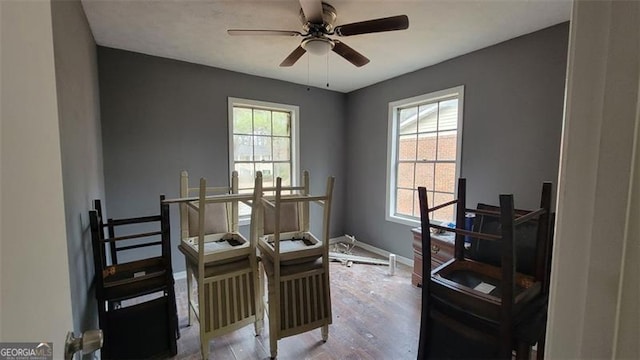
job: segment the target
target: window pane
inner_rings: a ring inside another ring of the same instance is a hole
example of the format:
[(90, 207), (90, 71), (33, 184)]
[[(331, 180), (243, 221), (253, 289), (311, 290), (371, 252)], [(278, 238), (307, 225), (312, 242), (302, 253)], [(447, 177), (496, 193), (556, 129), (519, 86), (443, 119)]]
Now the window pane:
[(414, 191), (413, 208), (413, 216), (420, 218), (420, 208), (419, 195), (418, 191)]
[(285, 112), (272, 111), (273, 123), (273, 135), (278, 136), (290, 136), (290, 114)]
[(271, 146), (271, 137), (263, 136), (254, 136), (254, 157), (255, 161), (272, 161)]
[[(419, 221), (420, 219), (420, 210), (419, 195), (418, 191), (415, 191), (414, 202), (414, 207), (413, 216), (417, 217)], [(434, 194), (431, 190), (426, 192), (427, 202), (427, 206), (432, 207), (434, 206), (433, 200), (434, 196)], [(430, 213), (430, 218), (432, 218), (432, 216)]]
[(398, 155), (400, 160), (412, 160), (412, 161), (416, 159), (416, 135), (404, 135), (399, 137), (399, 150)]
[[(239, 202), (239, 208), (238, 206), (239, 212), (239, 216), (247, 216), (251, 214), (251, 207), (246, 204), (242, 202)], [(242, 190), (239, 190), (239, 193), (251, 193), (254, 191), (251, 189), (246, 189)], [(252, 188), (253, 186), (255, 184), (252, 184)]]
[[(433, 219), (441, 221), (452, 222), (454, 219), (454, 212), (455, 206), (451, 205), (440, 209), (433, 212)], [(436, 206), (454, 200), (453, 194), (434, 193), (434, 206)]]
[(253, 112), (254, 120), (254, 134), (259, 135), (271, 135), (271, 111), (265, 110), (254, 109), (254, 114)]
[(400, 134), (411, 134), (417, 132), (417, 107), (410, 107), (412, 108), (403, 109), (399, 110), (399, 114), (398, 118), (399, 122), (398, 127)]
[(239, 202), (238, 212), (239, 216), (249, 216), (251, 213), (251, 207), (241, 202)]
[(435, 163), (435, 190), (440, 191), (454, 193), (455, 187), (455, 163)]
[(421, 134), (418, 136), (417, 159), (425, 161), (426, 160), (432, 160), (430, 161), (436, 160), (436, 141), (437, 137), (435, 132), (431, 134)]
[[(427, 191), (427, 206), (429, 207), (433, 207), (433, 191)], [(420, 201), (417, 195), (416, 196), (415, 202), (416, 200), (415, 206), (417, 206), (417, 208), (414, 212), (414, 216), (418, 217), (419, 220), (420, 218)], [(429, 216), (430, 218), (434, 218), (433, 217), (430, 212)]]
[(398, 163), (398, 169), (397, 186), (407, 188), (413, 188), (414, 182), (414, 163)]
[(233, 132), (236, 134), (252, 134), (253, 130), (252, 125), (252, 109), (235, 107), (233, 109)]
[(253, 161), (253, 151), (252, 136), (240, 135), (233, 135), (234, 143), (234, 161)]
[(419, 119), (418, 132), (432, 132), (437, 130), (437, 124), (438, 108), (437, 103), (433, 104), (423, 105), (419, 107)]
[(458, 99), (449, 100), (440, 102), (439, 118), (438, 127), (438, 131), (442, 131), (453, 130), (457, 129), (458, 105)]
[(457, 150), (457, 131), (453, 130), (454, 131), (438, 132), (438, 149), (437, 156), (438, 160), (456, 160)]
[(239, 184), (239, 188), (243, 189), (249, 188), (253, 188), (254, 184), (255, 177), (254, 168), (254, 163), (245, 164), (247, 163), (234, 163), (234, 170), (238, 171)]
[(396, 205), (396, 214), (400, 214), (412, 216), (413, 212), (413, 208), (414, 190), (399, 189), (397, 190)]
[(281, 177), (282, 179), (282, 185), (285, 186), (290, 186), (291, 184), (291, 177), (290, 164), (288, 163), (275, 163), (274, 166), (274, 178)]
[(423, 186), (429, 190), (433, 190), (434, 185), (433, 181), (434, 181), (434, 163), (417, 163), (415, 171), (415, 187)]
[(273, 159), (277, 161), (286, 161), (290, 160), (290, 138), (276, 138), (278, 137), (272, 139), (273, 143)]
[(262, 171), (263, 179), (263, 186), (266, 187), (271, 187), (275, 186), (274, 177), (273, 167), (273, 163), (256, 163), (255, 165), (256, 171)]

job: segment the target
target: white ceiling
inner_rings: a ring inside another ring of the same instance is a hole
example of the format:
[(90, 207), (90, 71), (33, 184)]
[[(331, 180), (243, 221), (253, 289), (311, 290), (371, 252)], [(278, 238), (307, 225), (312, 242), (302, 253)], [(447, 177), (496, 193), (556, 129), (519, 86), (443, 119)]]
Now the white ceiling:
[(359, 69), (332, 52), (328, 57), (305, 54), (293, 67), (279, 68), (280, 62), (300, 44), (301, 37), (257, 36), (228, 36), (226, 29), (270, 29), (302, 31), (298, 15), (300, 7), (298, 0), (226, 1), (212, 0), (82, 0), (89, 23), (98, 45), (191, 62), (244, 73), (318, 87), (326, 87), (327, 79), (331, 90), (348, 92), (528, 33), (569, 20), (571, 9), (571, 0), (443, 0), (439, 1), (419, 0), (374, 1), (370, 0), (325, 0), (337, 9), (336, 25), (402, 14), (409, 15), (409, 30), (343, 37), (339, 39), (369, 58), (371, 62)]

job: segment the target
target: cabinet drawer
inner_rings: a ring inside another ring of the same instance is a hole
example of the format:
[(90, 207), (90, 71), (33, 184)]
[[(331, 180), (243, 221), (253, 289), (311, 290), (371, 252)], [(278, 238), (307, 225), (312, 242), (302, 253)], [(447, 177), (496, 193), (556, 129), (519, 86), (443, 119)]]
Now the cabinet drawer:
[[(439, 266), (443, 263), (453, 258), (454, 250), (454, 244), (441, 237), (439, 239), (436, 235), (431, 237), (431, 247), (429, 255), (431, 259), (431, 270)], [(412, 284), (415, 285), (420, 286), (422, 282), (422, 250), (421, 233), (419, 228), (412, 229), (413, 237), (414, 266), (412, 276)]]
[(453, 244), (443, 241), (432, 236), (431, 242), (431, 246), (430, 253), (431, 251), (432, 269), (435, 262), (438, 266), (443, 263), (453, 258), (454, 254)]

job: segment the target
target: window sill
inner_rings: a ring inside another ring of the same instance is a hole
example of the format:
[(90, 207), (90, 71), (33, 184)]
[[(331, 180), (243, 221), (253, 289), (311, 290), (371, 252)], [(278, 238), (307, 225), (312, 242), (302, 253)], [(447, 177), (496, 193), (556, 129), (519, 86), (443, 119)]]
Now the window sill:
[[(413, 228), (420, 228), (421, 226), (421, 221), (418, 219), (413, 219), (397, 216), (387, 215), (386, 218), (387, 221), (396, 223), (404, 225), (410, 226)], [(439, 220), (432, 219), (430, 222), (431, 224), (435, 224), (443, 226), (452, 222), (447, 222)]]
[(395, 216), (391, 215), (387, 215), (386, 218), (387, 221), (396, 223), (413, 227), (419, 227), (422, 225), (421, 224), (420, 220), (403, 217)]

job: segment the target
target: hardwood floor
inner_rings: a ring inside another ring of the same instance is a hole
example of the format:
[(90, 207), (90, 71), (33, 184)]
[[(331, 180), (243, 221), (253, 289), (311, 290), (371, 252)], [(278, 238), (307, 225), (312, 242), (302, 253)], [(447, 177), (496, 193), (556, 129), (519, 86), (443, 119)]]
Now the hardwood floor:
[[(411, 269), (405, 265), (399, 264), (394, 276), (387, 275), (388, 267), (375, 265), (355, 264), (349, 268), (338, 262), (331, 262), (330, 269), (333, 323), (329, 328), (329, 338), (326, 344), (322, 342), (319, 329), (283, 339), (278, 342), (278, 359), (350, 359), (416, 359), (419, 338), (421, 289), (411, 285)], [(260, 336), (255, 336), (252, 324), (230, 334), (213, 339), (209, 344), (209, 359), (269, 359), (268, 323), (265, 323), (265, 328)], [(176, 289), (181, 337), (178, 341), (178, 355), (171, 359), (200, 359), (198, 321), (187, 327), (186, 280), (176, 281)], [(357, 254), (372, 256), (359, 250)]]

